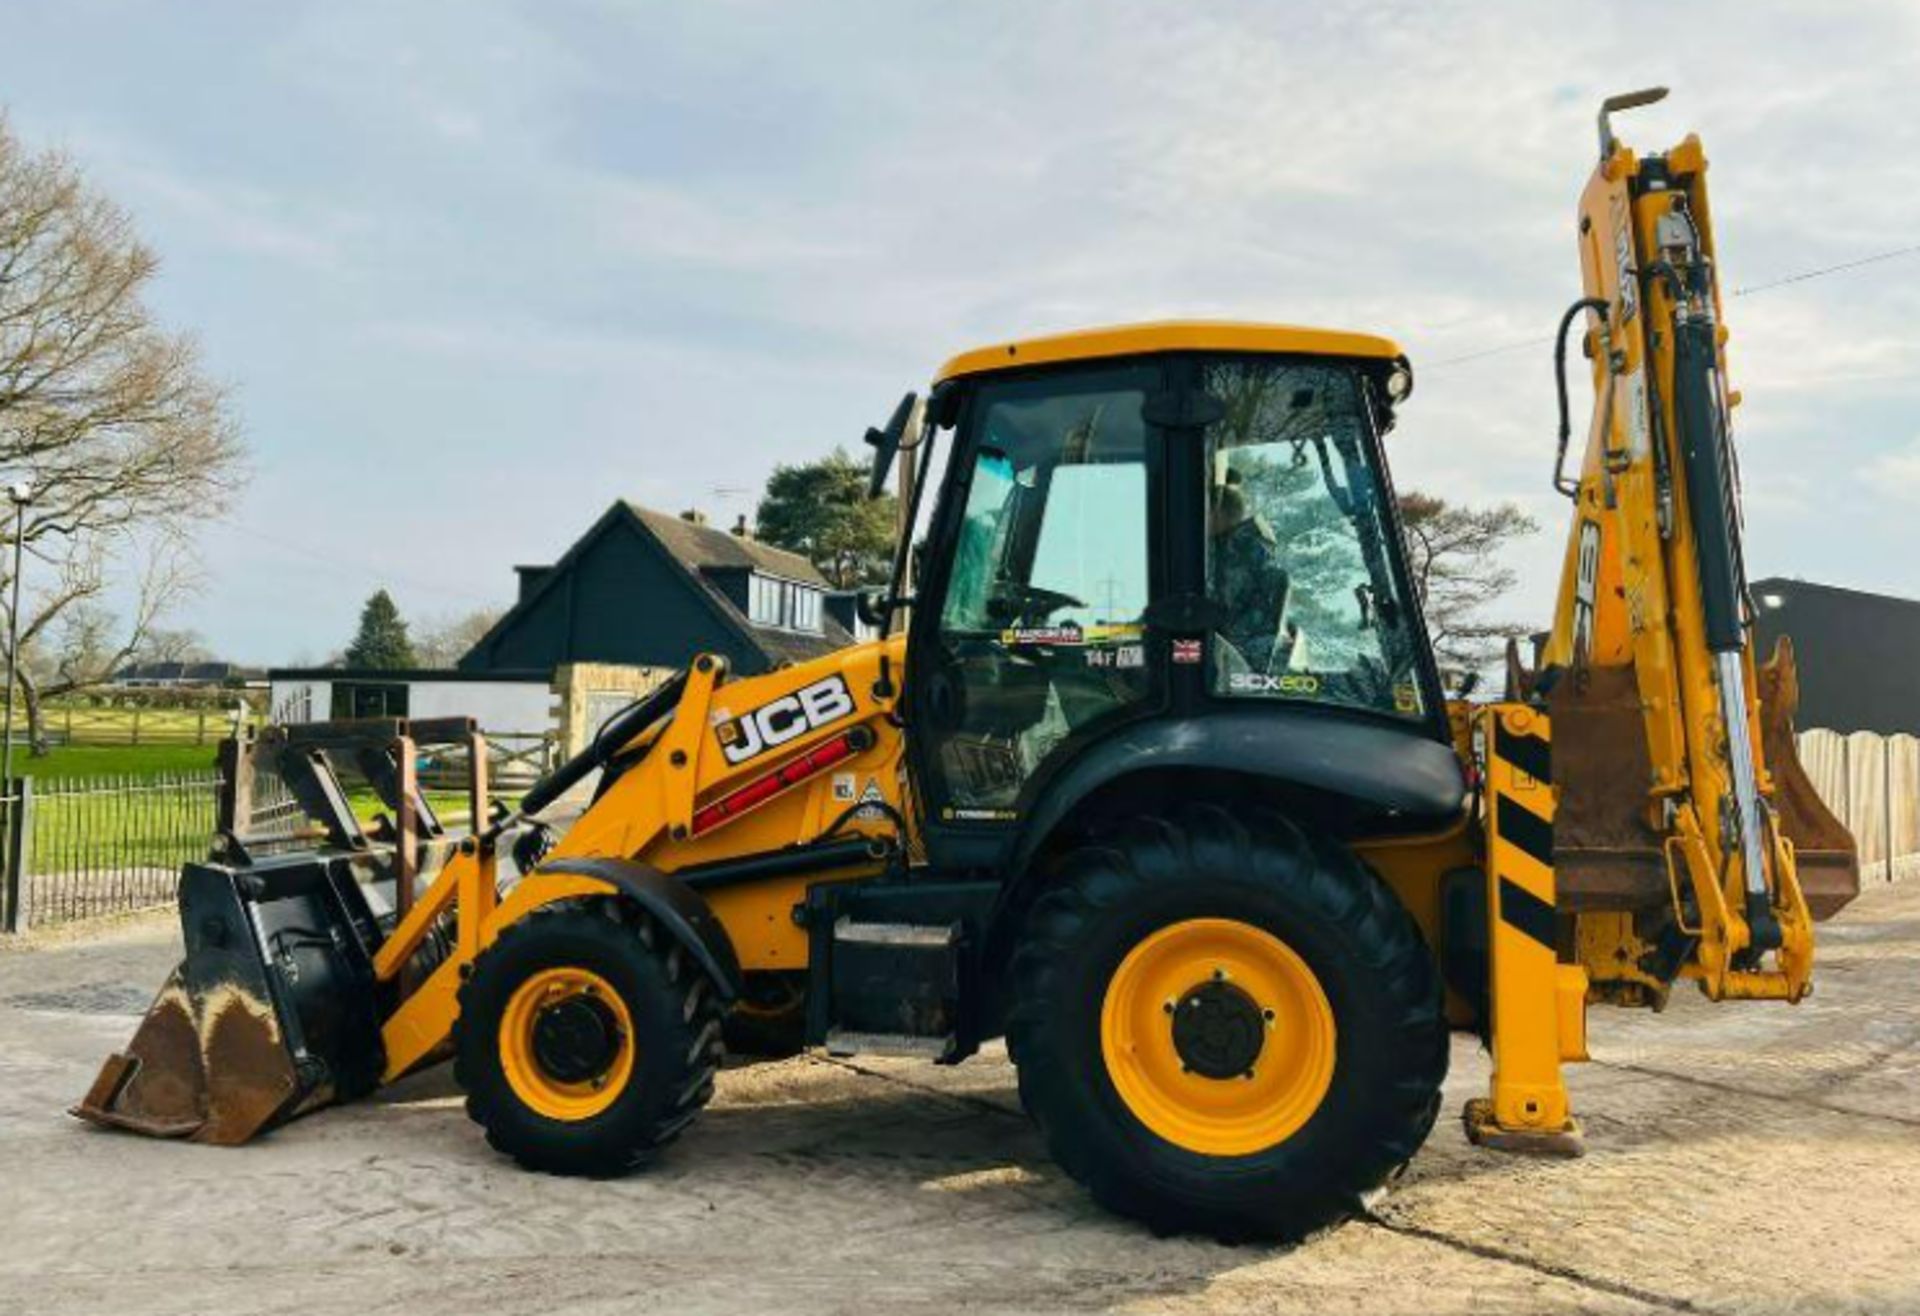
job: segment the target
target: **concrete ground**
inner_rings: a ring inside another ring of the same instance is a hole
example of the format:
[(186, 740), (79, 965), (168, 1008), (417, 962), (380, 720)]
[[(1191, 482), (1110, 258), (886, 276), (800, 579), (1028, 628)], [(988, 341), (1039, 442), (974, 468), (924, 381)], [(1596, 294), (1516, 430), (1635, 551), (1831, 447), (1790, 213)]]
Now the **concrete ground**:
[(656, 1169), (615, 1183), (565, 1181), (522, 1173), (488, 1151), (442, 1071), (420, 1076), (368, 1104), (318, 1114), (241, 1151), (168, 1144), (90, 1129), (64, 1116), (106, 1052), (123, 1042), (176, 953), (171, 926), (158, 920), (0, 951), (0, 1311), (168, 1313), (464, 1313), (1056, 1311), (1489, 1313), (1670, 1311), (1736, 1313), (1920, 1310), (1920, 883), (1872, 891), (1824, 933), (1818, 995), (1802, 1006), (1711, 1006), (1689, 995), (1663, 1016), (1595, 1011), (1594, 1063), (1572, 1071), (1591, 1146), (1584, 1161), (1524, 1161), (1475, 1150), (1463, 1142), (1456, 1111), (1486, 1080), (1487, 1062), (1469, 1039), (1456, 1043), (1446, 1117), (1413, 1165), (1366, 1217), (1290, 1250), (1158, 1238), (1098, 1211), (1049, 1162), (1017, 1106), (1010, 1068), (997, 1056), (945, 1071), (912, 1062), (799, 1060), (727, 1072), (710, 1111)]

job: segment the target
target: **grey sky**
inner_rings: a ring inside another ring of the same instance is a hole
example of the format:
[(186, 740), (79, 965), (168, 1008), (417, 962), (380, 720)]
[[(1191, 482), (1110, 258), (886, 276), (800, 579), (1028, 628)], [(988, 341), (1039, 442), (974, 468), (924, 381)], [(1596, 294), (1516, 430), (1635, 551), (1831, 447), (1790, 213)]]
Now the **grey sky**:
[[(1571, 214), (1593, 154), (1592, 111), (1604, 93), (1664, 81), (1674, 98), (1623, 122), (1627, 140), (1654, 150), (1697, 128), (1709, 149), (1725, 279), (1734, 288), (1920, 241), (1920, 8), (1910, 3), (1526, 4), (587, 4), (150, 4), (5, 0), (0, 26), (0, 98), (28, 140), (64, 147), (130, 209), (166, 263), (155, 301), (169, 321), (198, 331), (214, 371), (234, 385), (257, 476), (232, 524), (208, 528), (209, 590), (182, 616), (226, 656), (262, 661), (316, 659), (345, 641), (364, 596), (383, 582), (416, 619), (507, 598), (515, 562), (550, 560), (616, 496), (731, 519), (772, 467), (856, 437), (950, 353), (977, 342), (1101, 321), (1219, 314), (1360, 328), (1396, 335), (1413, 355), (1420, 384), (1393, 444), (1399, 481), (1454, 496), (1522, 498), (1551, 526), (1528, 561), (1516, 615), (1545, 616), (1558, 568), (1561, 507), (1545, 488), (1554, 422), (1547, 348), (1454, 359), (1543, 335), (1578, 289)], [(1920, 257), (1741, 297), (1729, 307), (1754, 570), (1920, 596)]]

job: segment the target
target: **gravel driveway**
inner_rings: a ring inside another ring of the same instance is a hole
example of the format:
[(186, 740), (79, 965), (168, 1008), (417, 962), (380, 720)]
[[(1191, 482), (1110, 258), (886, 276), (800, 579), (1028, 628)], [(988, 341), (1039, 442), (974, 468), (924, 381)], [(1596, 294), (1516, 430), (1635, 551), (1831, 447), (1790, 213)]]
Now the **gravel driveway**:
[(1446, 1116), (1424, 1152), (1367, 1217), (1290, 1250), (1158, 1238), (1094, 1209), (1050, 1164), (1017, 1107), (1011, 1071), (997, 1052), (951, 1070), (911, 1062), (804, 1059), (728, 1071), (706, 1116), (655, 1170), (616, 1182), (566, 1181), (522, 1173), (487, 1150), (442, 1070), (415, 1077), (374, 1101), (305, 1119), (242, 1151), (175, 1145), (97, 1131), (64, 1116), (107, 1051), (121, 1044), (178, 951), (170, 922), (154, 919), (0, 949), (0, 1311), (171, 1313), (541, 1314), (638, 1311), (967, 1312), (1075, 1310), (1382, 1313), (1920, 1311), (1920, 883), (1872, 891), (1824, 932), (1818, 994), (1803, 1006), (1712, 1007), (1688, 994), (1662, 1016), (1595, 1010), (1591, 1022), (1596, 1062), (1572, 1071), (1591, 1149), (1581, 1162), (1518, 1160), (1470, 1149), (1459, 1132), (1458, 1106), (1486, 1083), (1487, 1061), (1470, 1039), (1456, 1040)]

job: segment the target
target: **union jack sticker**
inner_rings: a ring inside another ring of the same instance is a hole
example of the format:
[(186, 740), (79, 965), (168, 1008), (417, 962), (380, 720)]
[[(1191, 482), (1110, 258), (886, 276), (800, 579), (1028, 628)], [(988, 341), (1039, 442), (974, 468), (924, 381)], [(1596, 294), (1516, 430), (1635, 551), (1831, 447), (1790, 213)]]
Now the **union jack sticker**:
[(1171, 645), (1171, 661), (1177, 664), (1198, 664), (1202, 661), (1203, 641), (1199, 639), (1174, 639)]

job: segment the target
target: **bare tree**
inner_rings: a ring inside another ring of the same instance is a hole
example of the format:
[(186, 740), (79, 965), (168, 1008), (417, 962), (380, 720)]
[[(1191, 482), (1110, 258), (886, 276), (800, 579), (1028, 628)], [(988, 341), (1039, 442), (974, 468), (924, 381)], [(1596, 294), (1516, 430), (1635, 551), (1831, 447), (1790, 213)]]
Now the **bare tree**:
[(459, 615), (430, 618), (418, 627), (411, 640), (416, 658), (422, 667), (437, 669), (451, 668), (495, 625), (503, 614), (503, 609), (489, 607), (478, 609)]
[[(88, 186), (73, 162), (56, 153), (30, 153), (0, 118), (0, 471), (34, 488), (21, 530), (30, 560), (18, 635), (0, 634), (0, 654), (17, 649), (32, 741), (41, 747), (43, 700), (99, 684), (138, 650), (166, 609), (194, 587), (198, 572), (189, 537), (197, 524), (221, 512), (242, 478), (242, 449), (221, 391), (203, 375), (192, 339), (159, 326), (142, 297), (158, 265), (122, 210)], [(109, 595), (131, 597), (124, 614), (111, 624), (103, 602)], [(26, 660), (46, 648), (58, 648), (54, 666)], [(10, 557), (0, 569), (0, 589), (9, 588)], [(67, 629), (58, 647), (50, 645), (57, 626)]]
[(189, 664), (209, 661), (212, 657), (201, 634), (193, 629), (156, 627), (148, 630), (133, 658), (139, 662)]
[(1500, 558), (1504, 548), (1539, 529), (1538, 523), (1516, 503), (1503, 503), (1482, 507), (1459, 505), (1416, 491), (1403, 491), (1398, 502), (1408, 541), (1410, 571), (1421, 598), (1438, 664), (1450, 684), (1493, 663), (1509, 637), (1525, 634), (1529, 628), (1511, 620), (1488, 617), (1486, 610), (1514, 586), (1517, 573)]

